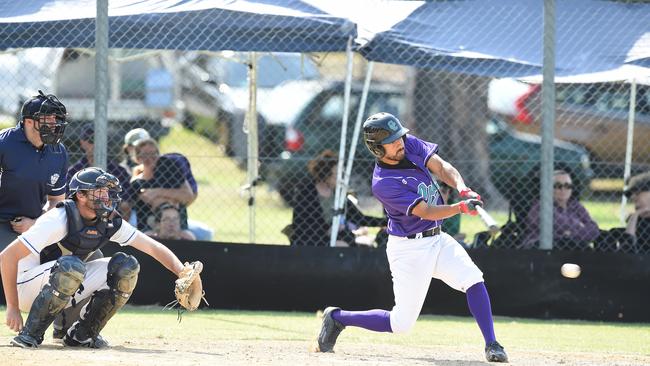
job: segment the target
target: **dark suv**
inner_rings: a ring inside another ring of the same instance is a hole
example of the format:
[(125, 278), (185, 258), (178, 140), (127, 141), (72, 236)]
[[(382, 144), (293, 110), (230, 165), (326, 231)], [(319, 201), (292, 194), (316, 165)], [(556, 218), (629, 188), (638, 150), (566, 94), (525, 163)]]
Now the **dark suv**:
[[(344, 86), (342, 82), (325, 83), (319, 82), (299, 81), (286, 84), (276, 89), (259, 110), (265, 116), (267, 127), (264, 138), (279, 149), (278, 136), (284, 136), (284, 149), (277, 158), (262, 160), (262, 171), (266, 180), (279, 191), (283, 198), (291, 192), (292, 186), (307, 174), (305, 168), (308, 161), (326, 148), (338, 152), (341, 132)], [(539, 167), (541, 152), (541, 140), (538, 136), (514, 131), (509, 125), (498, 119), (487, 120), (486, 127), (488, 138), (491, 178), (497, 189), (511, 200), (517, 185), (536, 171)], [(402, 88), (392, 85), (374, 83), (370, 90), (364, 114), (369, 115), (382, 111), (400, 116), (404, 114), (406, 100)], [(585, 187), (592, 175), (588, 154), (584, 148), (567, 142), (555, 140), (555, 161), (561, 163), (572, 172), (577, 185)], [(360, 135), (357, 146), (353, 173), (351, 179), (351, 187), (361, 194), (370, 194), (369, 187), (371, 172), (374, 165), (374, 159), (365, 147)], [(351, 96), (349, 124), (347, 134), (348, 148), (352, 136), (361, 94), (361, 85), (353, 84)]]

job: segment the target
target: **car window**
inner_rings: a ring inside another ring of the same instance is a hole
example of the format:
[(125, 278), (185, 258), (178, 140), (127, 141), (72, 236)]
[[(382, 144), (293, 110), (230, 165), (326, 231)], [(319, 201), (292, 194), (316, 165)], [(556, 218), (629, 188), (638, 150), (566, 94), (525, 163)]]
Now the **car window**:
[[(322, 121), (341, 121), (343, 115), (344, 103), (344, 95), (338, 93), (330, 95), (328, 99), (322, 104), (322, 106), (318, 112), (318, 118), (309, 120), (312, 124), (315, 120)], [(356, 110), (358, 110), (358, 105), (360, 96), (357, 94), (352, 94), (350, 97), (350, 115), (352, 116), (356, 115)]]
[[(629, 84), (599, 83), (595, 84), (562, 84), (558, 85), (556, 94), (557, 102), (566, 105), (572, 105), (584, 107), (591, 107), (600, 112), (629, 112), (630, 88)], [(650, 114), (650, 96), (648, 96), (648, 87), (644, 85), (637, 86), (636, 109), (637, 113), (646, 114)]]
[(405, 110), (405, 99), (402, 95), (390, 94), (386, 93), (384, 94), (377, 94), (372, 98), (368, 98), (370, 99), (368, 104), (366, 107), (365, 114), (369, 116), (370, 115), (381, 112), (386, 112), (392, 114), (396, 116), (401, 116)]

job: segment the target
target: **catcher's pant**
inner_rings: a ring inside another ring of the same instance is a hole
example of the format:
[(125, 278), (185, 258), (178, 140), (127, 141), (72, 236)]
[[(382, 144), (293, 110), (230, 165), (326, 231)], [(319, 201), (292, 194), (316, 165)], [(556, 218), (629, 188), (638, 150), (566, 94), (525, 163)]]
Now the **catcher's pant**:
[[(29, 312), (33, 302), (49, 279), (51, 269), (57, 261), (50, 261), (18, 274), (17, 283), (20, 310), (24, 312)], [(85, 278), (79, 291), (77, 291), (66, 308), (71, 306), (73, 300), (76, 303), (91, 296), (95, 291), (103, 289), (108, 289), (107, 280), (107, 267), (108, 263), (111, 258), (103, 258), (85, 263), (86, 267), (86, 273)]]
[(387, 255), (392, 276), (395, 305), (390, 314), (390, 322), (393, 333), (403, 333), (409, 331), (413, 326), (421, 311), (432, 277), (443, 281), (452, 288), (464, 292), (473, 285), (483, 281), (483, 274), (473, 262), (463, 247), (451, 236), (443, 232), (434, 236), (415, 239), (393, 236), (389, 236), (387, 247)]

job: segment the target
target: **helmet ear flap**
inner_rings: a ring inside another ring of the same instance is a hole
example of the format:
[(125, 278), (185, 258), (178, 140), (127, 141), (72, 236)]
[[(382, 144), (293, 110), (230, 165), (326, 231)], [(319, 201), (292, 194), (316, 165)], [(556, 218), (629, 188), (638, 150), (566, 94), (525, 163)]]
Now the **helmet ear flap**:
[(371, 151), (375, 156), (376, 157), (380, 159), (385, 155), (385, 148), (381, 145), (373, 145)]

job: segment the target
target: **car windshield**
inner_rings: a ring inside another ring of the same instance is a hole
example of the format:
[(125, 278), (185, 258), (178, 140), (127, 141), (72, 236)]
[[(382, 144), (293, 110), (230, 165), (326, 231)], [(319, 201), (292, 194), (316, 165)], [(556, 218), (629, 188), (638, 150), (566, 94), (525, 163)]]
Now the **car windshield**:
[[(318, 68), (307, 58), (303, 58), (298, 55), (285, 56), (279, 55), (261, 56), (258, 60), (257, 86), (263, 88), (272, 88), (286, 81), (304, 79), (313, 79), (319, 76)], [(225, 68), (223, 82), (229, 86), (239, 88), (247, 86), (247, 67), (245, 64), (231, 61), (227, 61), (223, 65)]]
[(260, 105), (260, 110), (263, 110), (268, 122), (276, 124), (277, 123), (291, 125), (298, 116), (322, 89), (322, 86), (315, 82), (291, 82), (274, 89), (268, 97), (263, 101), (259, 101)]

